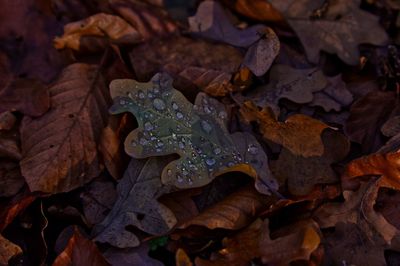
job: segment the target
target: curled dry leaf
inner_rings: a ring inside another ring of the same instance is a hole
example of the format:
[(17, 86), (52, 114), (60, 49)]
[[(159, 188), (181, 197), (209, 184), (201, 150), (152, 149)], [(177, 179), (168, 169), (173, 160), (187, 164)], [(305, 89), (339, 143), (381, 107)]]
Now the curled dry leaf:
[(103, 13), (99, 13), (80, 21), (70, 23), (64, 26), (64, 32), (63, 36), (54, 38), (54, 47), (57, 49), (69, 48), (77, 51), (81, 50), (82, 42), (82, 37), (102, 37), (114, 43), (123, 44), (130, 44), (140, 42), (142, 38), (139, 32), (131, 25), (121, 18), (117, 16)]
[(58, 256), (54, 261), (53, 266), (71, 266), (76, 265), (99, 266), (107, 266), (111, 265), (107, 262), (94, 243), (83, 236), (75, 226), (74, 233), (71, 238), (70, 238), (66, 247)]
[(26, 115), (33, 116), (41, 116), (48, 110), (50, 106), (50, 102), (49, 93), (47, 89), (44, 84), (40, 81), (35, 79), (24, 79), (16, 79), (11, 82), (4, 88), (0, 92), (0, 112), (9, 111), (17, 111), (21, 112)]
[(338, 132), (329, 129), (322, 132), (322, 137), (324, 145), (324, 152), (322, 156), (304, 157), (300, 155), (296, 155), (284, 148), (280, 154), (279, 158), (272, 169), (275, 176), (283, 183), (287, 182), (289, 190), (292, 194), (299, 196), (303, 196), (311, 192), (316, 184), (328, 184), (338, 182), (339, 178), (330, 165), (341, 160), (348, 154), (350, 147), (348, 140), (343, 135)]
[(326, 2), (322, 0), (269, 0), (273, 7), (282, 13), (286, 20), (297, 34), (306, 52), (308, 59), (314, 63), (318, 63), (320, 55), (320, 51), (324, 51), (337, 54), (339, 58), (348, 64), (354, 65), (359, 63), (359, 52), (358, 48), (359, 44), (366, 43), (377, 45), (383, 45), (387, 43), (388, 37), (384, 29), (380, 27), (378, 18), (371, 14), (359, 8), (360, 0), (349, 1), (345, 0), (340, 0), (332, 2)]
[(323, 108), (327, 112), (334, 111), (338, 112), (341, 111), (342, 107), (345, 107), (352, 103), (353, 97), (351, 93), (346, 89), (346, 83), (342, 79), (341, 74), (334, 77), (328, 78), (330, 84), (321, 91), (314, 93), (314, 98), (310, 104), (312, 106), (319, 106)]
[(214, 205), (206, 209), (197, 216), (185, 223), (179, 228), (186, 228), (192, 225), (204, 226), (210, 229), (222, 228), (226, 229), (235, 230), (240, 229), (247, 225), (263, 210), (269, 207), (276, 199), (271, 196), (266, 196), (259, 193), (255, 190), (253, 186), (247, 186), (233, 193)]
[(93, 231), (96, 241), (103, 242), (107, 242), (114, 246), (122, 248), (139, 246), (140, 242), (137, 236), (133, 233), (127, 230), (125, 226), (133, 225), (146, 232), (155, 235), (161, 235), (167, 233), (176, 223), (176, 219), (173, 213), (165, 205), (158, 203), (157, 198), (166, 193), (170, 192), (172, 188), (161, 185), (160, 176), (162, 170), (169, 161), (158, 158), (151, 158), (146, 163), (132, 159), (123, 177), (117, 187), (118, 198), (111, 211), (101, 224), (96, 225)]
[(246, 101), (240, 109), (241, 114), (247, 122), (257, 122), (264, 138), (272, 141), (281, 145), (290, 151), (295, 155), (306, 157), (317, 156), (321, 156), (324, 152), (324, 145), (321, 138), (322, 131), (328, 127), (326, 124), (310, 117), (305, 115), (299, 114), (292, 115), (283, 122), (278, 121), (271, 109), (267, 107), (260, 111), (256, 105), (250, 101)]
[(268, 105), (276, 111), (280, 99), (285, 98), (297, 103), (310, 103), (313, 99), (313, 93), (314, 93), (323, 89), (328, 85), (328, 81), (321, 71), (317, 69), (296, 69), (286, 65), (274, 65), (270, 71), (270, 81), (268, 85), (262, 86), (249, 95), (251, 99), (255, 101), (258, 106), (264, 107)]
[(107, 117), (108, 97), (104, 82), (100, 73), (99, 67), (76, 63), (65, 68), (58, 80), (49, 88), (52, 108), (44, 115), (35, 119), (24, 117), (21, 127), (21, 139), (23, 158), (20, 164), (22, 173), (31, 190), (52, 193), (66, 192), (78, 187), (98, 176), (101, 170), (97, 153), (97, 142)]
[(258, 218), (253, 224), (230, 238), (225, 238), (223, 241), (224, 248), (209, 261), (204, 259), (196, 258), (195, 264), (201, 266), (216, 266), (231, 265), (235, 266), (248, 265), (254, 258), (260, 258), (263, 264), (284, 266), (289, 265), (292, 261), (301, 260), (309, 260), (312, 252), (318, 248), (320, 241), (319, 231), (315, 222), (310, 221), (291, 226), (284, 235), (271, 239), (268, 224), (268, 220), (263, 221)]
[(115, 102), (111, 109), (113, 113), (132, 112), (138, 121), (139, 128), (131, 132), (125, 141), (125, 151), (134, 158), (145, 158), (151, 156), (159, 156), (173, 154), (179, 154), (180, 158), (168, 164), (164, 169), (161, 176), (163, 184), (173, 185), (179, 188), (187, 188), (204, 186), (209, 183), (217, 176), (223, 173), (233, 171), (239, 171), (256, 178), (256, 186), (258, 190), (267, 193), (278, 188), (277, 183), (270, 173), (268, 166), (268, 159), (261, 146), (252, 135), (239, 132), (232, 134), (228, 132), (226, 125), (227, 114), (223, 105), (216, 100), (209, 97), (202, 92), (197, 95), (194, 106), (181, 93), (172, 87), (172, 79), (167, 75), (156, 74), (149, 83), (140, 83), (134, 80), (114, 80), (110, 85), (111, 95)]
[(18, 246), (11, 242), (5, 238), (0, 234), (0, 265), (9, 265), (9, 263), (8, 263), (11, 258), (17, 255), (22, 253), (22, 249)]
[[(130, 54), (131, 62), (138, 79), (144, 81), (149, 79), (158, 72), (166, 72), (174, 78), (174, 84), (180, 91), (187, 91), (191, 87), (197, 88), (204, 91), (213, 96), (223, 96), (232, 91), (240, 89), (231, 82), (232, 76), (239, 68), (243, 58), (239, 51), (229, 45), (221, 44), (215, 44), (200, 40), (195, 40), (183, 37), (175, 37), (166, 39), (157, 39), (147, 43), (135, 47)], [(195, 55), (192, 51), (196, 51)], [(240, 85), (244, 85), (243, 81)]]
[(204, 1), (199, 6), (196, 14), (188, 19), (191, 32), (199, 36), (213, 40), (224, 42), (233, 46), (249, 48), (245, 56), (243, 64), (249, 68), (256, 76), (260, 76), (266, 73), (279, 52), (280, 44), (278, 38), (272, 29), (262, 25), (257, 25), (241, 30), (232, 25), (226, 12), (218, 2), (212, 1)]
[(386, 121), (394, 109), (397, 103), (395, 93), (386, 91), (373, 91), (368, 93), (363, 97), (358, 100), (351, 106), (350, 115), (345, 125), (345, 132), (350, 138), (350, 140), (361, 144), (364, 152), (373, 152), (377, 150), (382, 146), (383, 142), (382, 136), (379, 133), (380, 128)]
[(368, 236), (372, 239), (375, 232), (378, 232), (385, 241), (390, 244), (391, 240), (400, 233), (398, 229), (387, 221), (381, 214), (375, 211), (374, 207), (380, 186), (379, 181), (373, 178), (368, 182), (362, 182), (360, 188), (356, 191), (344, 191), (342, 196), (346, 199), (344, 203), (328, 203), (318, 208), (314, 214), (314, 217), (322, 228), (332, 227), (341, 222), (346, 222), (358, 225), (364, 232)]

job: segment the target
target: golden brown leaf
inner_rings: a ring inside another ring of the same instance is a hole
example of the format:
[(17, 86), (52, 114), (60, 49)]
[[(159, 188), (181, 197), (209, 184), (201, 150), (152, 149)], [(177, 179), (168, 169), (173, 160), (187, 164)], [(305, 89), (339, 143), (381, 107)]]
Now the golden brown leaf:
[(193, 264), (190, 259), (189, 257), (183, 249), (179, 248), (177, 251), (175, 256), (176, 260), (176, 266), (192, 266)]
[(268, 220), (262, 221), (258, 219), (247, 228), (232, 237), (223, 240), (224, 248), (219, 251), (215, 258), (208, 261), (196, 257), (195, 264), (199, 266), (217, 266), (228, 265), (237, 266), (248, 265), (254, 258), (260, 258), (263, 264), (272, 265), (285, 266), (296, 260), (309, 260), (311, 253), (318, 248), (320, 242), (320, 238), (317, 225), (314, 222), (310, 221), (293, 225), (289, 228), (285, 228), (285, 234), (271, 240), (268, 224)]
[(63, 252), (58, 255), (53, 264), (53, 266), (72, 266), (76, 265), (95, 266), (107, 266), (111, 265), (107, 262), (94, 243), (82, 236), (78, 229), (75, 226), (74, 233), (69, 240), (67, 245)]
[(63, 36), (54, 38), (54, 45), (56, 49), (60, 49), (69, 48), (78, 51), (81, 49), (81, 39), (84, 37), (93, 36), (105, 38), (114, 43), (135, 43), (142, 40), (140, 33), (128, 23), (120, 17), (103, 13), (99, 13), (83, 20), (67, 24), (64, 28), (64, 32)]
[(109, 96), (103, 79), (97, 66), (76, 63), (65, 68), (58, 80), (49, 88), (52, 109), (44, 115), (35, 119), (24, 117), (21, 127), (21, 141), (23, 158), (20, 164), (22, 173), (31, 190), (52, 193), (69, 191), (82, 185), (99, 175), (101, 169), (97, 152), (97, 143), (102, 129), (106, 121)]
[(278, 122), (271, 109), (267, 108), (260, 111), (256, 105), (248, 101), (243, 104), (243, 106), (240, 111), (244, 118), (249, 122), (256, 121), (260, 126), (260, 130), (264, 138), (266, 139), (282, 145), (296, 155), (300, 155), (304, 157), (321, 156), (324, 152), (324, 146), (321, 139), (321, 134), (324, 129), (329, 128), (326, 124), (310, 117), (304, 115), (298, 114), (290, 116), (285, 122)]
[(11, 258), (23, 252), (21, 248), (5, 238), (0, 234), (0, 265), (4, 266), (9, 265), (8, 262)]

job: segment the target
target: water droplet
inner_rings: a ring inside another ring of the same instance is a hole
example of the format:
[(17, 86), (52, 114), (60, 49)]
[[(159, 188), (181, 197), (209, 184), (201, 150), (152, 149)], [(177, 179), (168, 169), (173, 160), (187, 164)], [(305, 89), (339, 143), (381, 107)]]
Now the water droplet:
[(234, 163), (230, 161), (230, 162), (227, 163), (227, 166), (230, 167), (234, 166)]
[(153, 101), (153, 105), (155, 109), (160, 111), (165, 109), (166, 108), (166, 104), (165, 103), (162, 99), (158, 98), (155, 98)]
[(180, 149), (184, 149), (185, 148), (185, 144), (183, 142), (179, 142), (178, 145)]
[(199, 109), (198, 105), (193, 105), (193, 109), (196, 111)]
[(171, 137), (172, 135), (172, 139), (176, 140), (177, 139), (177, 135), (174, 133), (172, 133)]
[(183, 181), (183, 177), (182, 176), (178, 174), (177, 176), (176, 174), (176, 178), (178, 183), (182, 183)]
[(154, 126), (148, 121), (144, 124), (144, 128), (146, 131), (150, 131), (154, 129)]
[(189, 173), (186, 168), (182, 168), (182, 170), (181, 170), (183, 175), (186, 176), (189, 174)]
[(213, 158), (207, 158), (206, 160), (206, 164), (209, 166), (211, 166), (215, 164), (216, 162), (217, 161)]
[(172, 102), (172, 106), (173, 110), (178, 110), (179, 108), (178, 104), (174, 102)]
[(119, 102), (120, 105), (125, 105), (126, 103), (127, 102), (123, 99), (122, 98)]
[(218, 115), (219, 118), (221, 119), (225, 119), (227, 117), (227, 113), (224, 111), (220, 111)]
[(139, 99), (145, 99), (146, 96), (144, 92), (143, 91), (139, 91), (138, 94)]
[(154, 93), (157, 93), (155, 94), (159, 93), (159, 88), (156, 87), (153, 89)]
[(193, 180), (189, 177), (187, 180), (189, 185), (192, 185), (193, 184)]
[(170, 178), (172, 175), (172, 170), (170, 169), (167, 170), (167, 174)]
[(128, 97), (133, 98), (133, 94), (130, 92), (127, 93)]
[(215, 155), (216, 155), (220, 154), (222, 150), (218, 147), (216, 147), (213, 151)]
[(178, 119), (182, 119), (184, 117), (182, 113), (181, 112), (177, 112), (176, 115), (177, 120)]
[(148, 94), (148, 98), (150, 98), (150, 99), (154, 97), (154, 96), (150, 91)]
[(139, 143), (144, 146), (145, 145), (149, 144), (148, 143), (148, 140), (142, 137), (141, 139), (140, 137)]
[(201, 121), (201, 126), (203, 130), (207, 133), (210, 133), (212, 131), (212, 127), (211, 124), (204, 120)]
[(207, 114), (211, 114), (212, 110), (208, 105), (204, 105), (204, 112)]
[(131, 141), (131, 146), (136, 147), (137, 146), (137, 142), (134, 140)]
[(159, 147), (163, 147), (164, 145), (164, 143), (160, 140), (158, 140), (156, 146)]
[(248, 146), (247, 150), (250, 154), (255, 155), (258, 153), (258, 147), (256, 145), (252, 144), (248, 145)]

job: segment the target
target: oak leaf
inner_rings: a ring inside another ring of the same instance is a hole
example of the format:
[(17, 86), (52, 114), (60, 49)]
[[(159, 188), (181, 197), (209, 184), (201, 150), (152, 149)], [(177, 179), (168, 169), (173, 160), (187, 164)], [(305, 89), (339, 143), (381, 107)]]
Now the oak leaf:
[(107, 116), (107, 110), (109, 98), (104, 82), (97, 66), (76, 63), (64, 69), (58, 80), (49, 88), (51, 99), (51, 109), (44, 115), (35, 119), (24, 117), (21, 127), (21, 142), (23, 157), (20, 163), (22, 173), (31, 190), (51, 193), (66, 192), (78, 187), (98, 176), (101, 170), (97, 153), (97, 144), (101, 131), (105, 124)]
[(320, 51), (325, 51), (329, 53), (334, 53), (347, 64), (354, 65), (359, 63), (359, 52), (358, 48), (359, 44), (367, 43), (377, 45), (383, 45), (387, 43), (388, 37), (385, 31), (379, 25), (379, 21), (377, 17), (359, 8), (361, 0), (340, 0), (326, 3), (324, 0), (269, 0), (273, 7), (282, 13), (286, 20), (297, 34), (306, 52), (308, 59), (314, 63), (318, 63), (320, 55)]
[(321, 156), (324, 152), (324, 146), (322, 142), (321, 135), (324, 129), (328, 128), (328, 126), (322, 122), (305, 115), (299, 114), (292, 115), (283, 122), (278, 121), (275, 115), (270, 108), (264, 108), (261, 112), (254, 103), (248, 101), (243, 104), (240, 112), (246, 121), (251, 122), (257, 122), (264, 138), (279, 144), (289, 150), (295, 155), (300, 155), (304, 157)]
[(106, 38), (111, 42), (120, 44), (123, 43), (136, 43), (143, 40), (140, 33), (132, 26), (120, 17), (113, 15), (103, 13), (99, 13), (80, 21), (70, 23), (64, 26), (64, 32), (63, 36), (54, 38), (54, 45), (56, 49), (62, 49), (69, 48), (77, 51), (81, 50), (82, 42), (82, 38), (93, 36)]
[(200, 187), (209, 183), (217, 176), (223, 173), (233, 171), (241, 171), (256, 179), (256, 188), (266, 194), (277, 189), (277, 185), (268, 168), (268, 159), (261, 146), (252, 135), (238, 132), (229, 135), (226, 125), (227, 114), (223, 105), (216, 100), (209, 97), (202, 92), (197, 95), (194, 106), (181, 93), (172, 87), (172, 79), (167, 75), (156, 74), (149, 83), (140, 83), (134, 80), (122, 79), (113, 81), (110, 85), (111, 95), (115, 102), (111, 109), (112, 113), (132, 112), (138, 120), (139, 128), (130, 133), (125, 141), (125, 151), (134, 158), (145, 158), (151, 156), (160, 156), (177, 153), (181, 158), (168, 164), (164, 169), (161, 176), (162, 183), (182, 188)]

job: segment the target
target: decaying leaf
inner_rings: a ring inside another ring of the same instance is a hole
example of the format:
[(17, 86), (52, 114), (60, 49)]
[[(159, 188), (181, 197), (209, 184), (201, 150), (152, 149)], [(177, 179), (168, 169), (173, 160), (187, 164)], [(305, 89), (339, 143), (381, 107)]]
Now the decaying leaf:
[(345, 203), (328, 203), (322, 206), (315, 212), (314, 216), (322, 228), (332, 227), (341, 222), (346, 222), (358, 225), (368, 237), (373, 238), (375, 232), (379, 233), (384, 240), (388, 243), (400, 232), (397, 228), (388, 222), (382, 215), (374, 210), (374, 206), (380, 186), (376, 178), (372, 178), (369, 182), (362, 182), (360, 187), (356, 192), (347, 190), (343, 192), (343, 196), (345, 199)]
[(223, 105), (216, 100), (209, 97), (203, 93), (198, 93), (194, 106), (178, 91), (172, 87), (172, 79), (167, 75), (156, 74), (149, 83), (140, 83), (134, 80), (122, 79), (113, 81), (110, 85), (111, 95), (115, 102), (111, 109), (113, 113), (132, 112), (138, 120), (139, 128), (131, 132), (125, 141), (125, 151), (134, 158), (145, 158), (151, 156), (159, 156), (177, 153), (181, 158), (168, 164), (164, 169), (161, 176), (163, 184), (173, 185), (179, 188), (187, 188), (204, 186), (212, 181), (217, 176), (228, 171), (240, 171), (256, 178), (256, 187), (260, 192), (267, 193), (271, 190), (276, 190), (278, 186), (275, 180), (271, 175), (268, 166), (268, 159), (262, 148), (253, 136), (249, 134), (238, 132), (230, 134), (226, 127), (227, 114)]
[(223, 42), (235, 46), (249, 48), (245, 56), (243, 64), (249, 68), (256, 76), (260, 76), (266, 73), (279, 51), (280, 44), (278, 38), (272, 29), (262, 25), (257, 25), (241, 30), (233, 26), (226, 13), (226, 12), (218, 2), (214, 1), (204, 1), (199, 6), (196, 14), (188, 19), (191, 32), (199, 36), (213, 40)]
[(395, 93), (386, 91), (372, 91), (352, 104), (350, 111), (350, 115), (345, 126), (345, 132), (350, 138), (350, 140), (361, 144), (364, 152), (373, 152), (377, 150), (382, 146), (383, 142), (382, 136), (378, 133), (381, 127), (389, 117), (396, 105), (396, 98)]
[(259, 87), (253, 93), (255, 94), (249, 94), (250, 98), (256, 102), (258, 106), (264, 107), (268, 105), (275, 110), (276, 109), (280, 99), (285, 98), (297, 103), (307, 103), (313, 101), (313, 93), (314, 93), (323, 89), (328, 85), (328, 81), (321, 71), (317, 69), (296, 69), (286, 65), (274, 65), (270, 71), (270, 81), (267, 85)]
[(325, 262), (334, 263), (334, 265), (364, 265), (387, 266), (384, 254), (384, 250), (389, 247), (384, 240), (379, 237), (379, 235), (369, 236), (354, 223), (339, 222), (335, 227), (335, 231), (332, 233), (326, 233), (323, 241), (326, 253)]
[(38, 80), (34, 79), (16, 79), (11, 82), (4, 88), (0, 92), (0, 112), (7, 111), (19, 111), (26, 115), (33, 116), (39, 116), (45, 113), (49, 109), (50, 105), (49, 93), (47, 89), (43, 83)]
[(263, 264), (285, 266), (290, 264), (290, 262), (298, 260), (309, 260), (311, 253), (316, 250), (320, 243), (320, 238), (317, 225), (310, 221), (291, 226), (287, 233), (271, 240), (268, 224), (268, 220), (263, 221), (258, 219), (247, 228), (230, 238), (225, 238), (223, 241), (224, 248), (209, 261), (200, 258), (196, 258), (195, 264), (201, 266), (246, 265), (256, 258), (260, 258)]
[(210, 229), (221, 228), (235, 230), (240, 229), (247, 225), (264, 209), (265, 209), (275, 201), (274, 197), (262, 195), (255, 190), (253, 186), (247, 186), (235, 192), (225, 198), (221, 201), (210, 207), (205, 210), (197, 216), (181, 226), (185, 228), (191, 225), (197, 225), (204, 226)]
[(82, 42), (82, 38), (91, 36), (102, 37), (114, 43), (131, 43), (129, 44), (140, 42), (142, 38), (139, 32), (132, 26), (120, 17), (113, 15), (103, 13), (99, 13), (77, 22), (70, 23), (64, 26), (64, 32), (63, 36), (54, 38), (54, 45), (56, 49), (61, 49), (68, 48), (79, 51), (81, 48)]
[(78, 63), (66, 67), (58, 79), (49, 89), (51, 100), (51, 110), (41, 117), (33, 119), (25, 116), (20, 127), (21, 135), (23, 159), (20, 163), (22, 173), (31, 190), (52, 193), (69, 191), (82, 185), (100, 174), (100, 167), (97, 155), (97, 141), (107, 119), (108, 96), (98, 67)]
[(353, 101), (353, 97), (351, 93), (346, 89), (346, 83), (342, 79), (341, 74), (331, 78), (328, 78), (329, 84), (324, 90), (314, 93), (314, 98), (310, 104), (312, 106), (319, 106), (323, 108), (327, 113), (333, 110), (338, 112), (344, 107), (348, 106)]
[(74, 233), (69, 240), (67, 245), (63, 252), (58, 255), (53, 264), (53, 266), (71, 266), (76, 265), (99, 266), (109, 266), (110, 264), (108, 263), (92, 241), (85, 238), (79, 231), (75, 226)]
[(132, 159), (123, 177), (117, 187), (118, 198), (111, 211), (101, 224), (96, 225), (93, 231), (96, 241), (103, 242), (107, 242), (114, 246), (121, 248), (134, 247), (140, 244), (138, 237), (133, 233), (127, 230), (125, 226), (133, 225), (146, 232), (155, 235), (161, 235), (167, 233), (176, 223), (176, 219), (173, 213), (164, 205), (159, 203), (157, 198), (166, 193), (170, 192), (172, 188), (162, 185), (160, 178), (161, 172), (168, 161), (157, 158), (151, 158), (146, 163)]
[(320, 51), (324, 51), (337, 54), (345, 63), (353, 65), (358, 64), (359, 60), (359, 55), (358, 44), (367, 43), (377, 45), (383, 45), (387, 43), (388, 37), (386, 33), (379, 25), (378, 18), (371, 14), (359, 8), (361, 0), (341, 0), (325, 2), (324, 0), (269, 0), (273, 7), (282, 13), (286, 20), (297, 34), (306, 52), (308, 59), (314, 63), (318, 63), (320, 55)]
[(287, 183), (290, 192), (295, 195), (305, 195), (311, 192), (316, 184), (327, 184), (334, 183), (339, 181), (338, 175), (332, 169), (331, 164), (332, 164), (341, 160), (346, 156), (349, 151), (350, 145), (347, 139), (341, 134), (332, 130), (327, 130), (322, 133), (322, 137), (324, 145), (324, 152), (322, 156), (314, 156), (306, 158), (300, 155), (295, 155), (286, 149), (283, 149), (274, 165), (273, 170), (274, 175), (279, 179), (281, 183)]
[[(174, 86), (181, 91), (187, 91), (192, 87), (202, 90), (213, 96), (223, 96), (227, 94), (231, 91), (238, 90), (231, 81), (233, 74), (239, 70), (243, 57), (237, 49), (225, 44), (216, 44), (200, 40), (195, 40), (183, 37), (175, 37), (166, 39), (156, 39), (150, 42), (135, 47), (130, 54), (130, 58), (135, 72), (139, 80), (146, 81), (158, 72), (166, 72), (174, 78)], [(196, 51), (195, 55), (192, 51)]]
[(5, 238), (0, 234), (0, 265), (9, 265), (9, 263), (8, 263), (11, 258), (21, 253), (22, 253), (22, 249), (18, 246), (11, 242)]
[(239, 111), (247, 122), (251, 122), (256, 121), (259, 125), (260, 130), (266, 140), (270, 140), (281, 145), (290, 151), (295, 155), (299, 155), (304, 157), (321, 156), (324, 152), (324, 146), (321, 137), (322, 131), (328, 127), (326, 124), (310, 117), (305, 115), (299, 114), (292, 115), (283, 122), (278, 121), (275, 115), (270, 108), (267, 107), (260, 111), (254, 103), (247, 100)]

